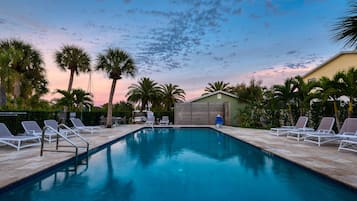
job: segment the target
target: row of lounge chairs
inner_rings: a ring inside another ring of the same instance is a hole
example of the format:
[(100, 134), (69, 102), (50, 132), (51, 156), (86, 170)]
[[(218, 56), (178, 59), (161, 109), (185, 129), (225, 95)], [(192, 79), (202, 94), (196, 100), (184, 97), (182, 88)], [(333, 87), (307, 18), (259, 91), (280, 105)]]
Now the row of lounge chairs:
[[(149, 111), (148, 110), (146, 119), (145, 124), (146, 124), (152, 127), (153, 127), (153, 126), (155, 123), (155, 117), (153, 112)], [(169, 123), (169, 117), (167, 116), (162, 116), (162, 118), (159, 122), (159, 125), (169, 125), (170, 121)]]
[[(12, 134), (4, 123), (0, 123), (0, 143), (8, 145), (17, 149), (18, 152), (21, 149), (26, 147), (37, 146), (41, 144), (42, 128), (38, 125), (36, 121), (22, 121), (21, 124), (25, 131), (24, 135), (19, 135), (15, 136)], [(66, 138), (69, 138), (75, 136), (79, 136), (79, 133), (88, 132), (92, 134), (101, 127), (97, 126), (85, 126), (81, 120), (77, 118), (70, 118), (73, 125), (73, 129), (69, 127), (64, 124), (60, 124), (55, 120), (50, 119), (43, 122), (48, 129), (44, 132), (44, 140), (50, 143), (56, 140), (56, 136), (59, 133)]]
[(344, 122), (340, 130), (337, 134), (333, 131), (333, 126), (335, 122), (335, 118), (331, 117), (323, 117), (317, 129), (315, 130), (311, 128), (306, 127), (308, 118), (303, 116), (298, 118), (298, 120), (295, 126), (285, 126), (278, 128), (271, 128), (270, 133), (277, 136), (286, 136), (291, 139), (295, 139), (298, 141), (302, 140), (306, 142), (314, 143), (320, 146), (323, 144), (335, 141), (339, 141), (339, 146), (338, 150), (345, 150), (350, 151), (357, 152), (357, 118), (347, 118)]

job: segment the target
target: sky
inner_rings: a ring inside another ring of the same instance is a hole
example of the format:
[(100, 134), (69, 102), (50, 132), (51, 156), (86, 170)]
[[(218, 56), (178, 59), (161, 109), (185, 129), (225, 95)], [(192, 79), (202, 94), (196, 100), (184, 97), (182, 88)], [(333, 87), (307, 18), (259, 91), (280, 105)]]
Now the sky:
[[(241, 83), (249, 83), (250, 79), (262, 80), (264, 87), (282, 83), (286, 78), (298, 75), (303, 75), (339, 52), (350, 50), (341, 42), (333, 40), (332, 26), (342, 17), (346, 15), (349, 7), (348, 0), (74, 0), (0, 0), (0, 40), (19, 39), (29, 43), (42, 54), (50, 91), (44, 98), (50, 100), (58, 95), (51, 93), (57, 89), (68, 89), (69, 72), (60, 71), (54, 60), (54, 54), (65, 45), (76, 45), (86, 50), (91, 57), (91, 65), (94, 69), (97, 55), (109, 48), (120, 48), (128, 52), (133, 58), (138, 69), (137, 75), (133, 78), (125, 77), (117, 82), (114, 102), (125, 100), (128, 87), (143, 77), (149, 77), (160, 84), (171, 83), (176, 84), (186, 92), (186, 101), (200, 96), (209, 82), (224, 81), (234, 85)], [(85, 74), (75, 77), (73, 87), (89, 90), (93, 93), (95, 106), (107, 103), (111, 83), (106, 74), (98, 71), (92, 71), (91, 76)]]

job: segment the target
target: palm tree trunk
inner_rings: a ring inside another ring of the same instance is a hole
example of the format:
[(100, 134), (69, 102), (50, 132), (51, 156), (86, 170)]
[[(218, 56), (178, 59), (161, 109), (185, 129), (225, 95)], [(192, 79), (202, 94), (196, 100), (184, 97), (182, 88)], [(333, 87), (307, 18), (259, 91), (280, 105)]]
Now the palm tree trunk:
[(334, 100), (333, 104), (334, 108), (335, 117), (336, 121), (336, 124), (338, 132), (340, 131), (340, 123), (339, 116), (339, 112), (336, 101)]
[(353, 109), (353, 105), (352, 101), (353, 101), (352, 97), (349, 97), (349, 101), (348, 114), (348, 118), (351, 118), (352, 116)]
[(293, 127), (294, 123), (292, 112), (292, 109), (290, 104), (288, 104), (288, 111), (291, 125), (292, 125)]
[(69, 83), (68, 86), (68, 90), (67, 90), (69, 93), (72, 89), (73, 82), (74, 76), (74, 70), (71, 70), (70, 75)]
[[(71, 70), (70, 75), (69, 83), (68, 86), (68, 90), (66, 91), (70, 92), (72, 89), (73, 82), (74, 76), (74, 70)], [(67, 113), (69, 108), (67, 107), (69, 106), (64, 106), (64, 113)]]
[(118, 80), (114, 79), (113, 80), (110, 93), (109, 98), (108, 104), (107, 119), (106, 126), (107, 128), (111, 128), (112, 126), (112, 103), (115, 90), (116, 85), (116, 81)]
[(146, 108), (147, 104), (148, 104), (146, 100), (142, 100), (141, 110), (146, 110)]

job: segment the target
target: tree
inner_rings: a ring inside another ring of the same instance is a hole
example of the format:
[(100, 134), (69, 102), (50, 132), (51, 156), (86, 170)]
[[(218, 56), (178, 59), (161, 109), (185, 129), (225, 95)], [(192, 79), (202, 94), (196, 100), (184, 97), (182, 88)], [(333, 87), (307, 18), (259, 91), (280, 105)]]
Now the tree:
[(141, 110), (145, 110), (149, 105), (149, 103), (153, 104), (157, 103), (160, 98), (161, 94), (161, 92), (160, 88), (157, 83), (149, 78), (145, 77), (144, 77), (139, 80), (138, 84), (133, 84), (129, 86), (129, 90), (127, 94), (125, 95), (128, 97), (128, 101), (130, 101), (136, 103), (141, 103)]
[[(0, 42), (0, 64), (1, 72), (2, 76), (0, 76), (2, 96), (2, 102), (6, 102), (6, 98), (4, 98), (4, 91), (9, 94), (12, 93), (14, 100), (21, 99), (25, 100), (32, 96), (39, 97), (44, 94), (48, 92), (47, 85), (48, 83), (45, 77), (45, 70), (43, 66), (43, 61), (40, 53), (31, 46), (31, 45), (19, 40), (5, 40)], [(6, 90), (4, 86), (6, 81), (7, 88)]]
[[(0, 47), (1, 45), (0, 52), (0, 106), (2, 106), (6, 105), (6, 92), (7, 92), (6, 88), (6, 83), (9, 83), (11, 75), (10, 74), (14, 71), (10, 68), (10, 64), (12, 59), (17, 53), (15, 49), (13, 48), (4, 48), (2, 47), (4, 42), (1, 42)], [(8, 89), (9, 87), (9, 86), (7, 87)]]
[(271, 89), (264, 89), (263, 93), (263, 97), (262, 106), (264, 107), (264, 111), (268, 120), (270, 120), (270, 127), (278, 127), (279, 125), (280, 114), (279, 107), (279, 101), (275, 96), (275, 92), (273, 88)]
[(54, 99), (54, 101), (56, 104), (57, 105), (66, 107), (70, 109), (71, 110), (73, 109), (74, 103), (74, 98), (72, 93), (65, 90), (63, 90), (57, 89), (56, 92), (57, 93), (61, 94), (63, 96), (60, 98)]
[(112, 79), (112, 83), (110, 92), (109, 97), (107, 115), (107, 120), (106, 125), (109, 129), (112, 125), (112, 104), (117, 80), (122, 79), (122, 75), (134, 77), (137, 71), (137, 69), (132, 58), (124, 51), (118, 48), (113, 49), (109, 48), (105, 52), (104, 54), (99, 54), (97, 58), (97, 64), (96, 69), (105, 71), (110, 79)]
[[(260, 102), (263, 100), (263, 93), (264, 87), (261, 86), (262, 82), (263, 81), (256, 81), (255, 79), (251, 79), (250, 81), (250, 85), (248, 87), (247, 85), (243, 83), (239, 84), (234, 87), (232, 87), (232, 92), (236, 94), (237, 95), (239, 100), (245, 103), (249, 103), (250, 104)], [(253, 102), (251, 101), (254, 100)]]
[(93, 106), (93, 102), (92, 98), (93, 96), (92, 94), (87, 92), (82, 89), (73, 89), (71, 93), (72, 93), (73, 101), (75, 108), (80, 111), (83, 111), (84, 107), (85, 107), (89, 108)]
[(274, 85), (273, 88), (275, 96), (282, 104), (285, 104), (287, 109), (288, 109), (288, 113), (291, 125), (294, 125), (294, 120), (292, 110), (292, 105), (295, 104), (294, 100), (296, 87), (292, 78), (288, 79), (284, 82), (284, 85)]
[(217, 81), (213, 83), (208, 83), (208, 86), (206, 87), (204, 91), (207, 92), (201, 95), (205, 95), (213, 92), (219, 91), (223, 91), (230, 92), (231, 90), (230, 83), (226, 83), (222, 81)]
[(71, 110), (82, 111), (83, 109), (83, 107), (90, 107), (93, 105), (92, 94), (91, 94), (87, 92), (82, 89), (73, 89), (73, 90), (69, 92), (65, 90), (63, 90), (57, 89), (56, 92), (62, 95), (62, 97), (57, 99), (55, 99), (56, 104), (61, 106), (65, 106), (69, 108)]
[(61, 70), (65, 71), (69, 70), (70, 72), (70, 77), (67, 91), (70, 92), (72, 89), (74, 74), (79, 75), (80, 72), (87, 72), (91, 71), (90, 66), (90, 58), (88, 54), (82, 49), (73, 45), (64, 45), (60, 51), (56, 51), (55, 56), (55, 58), (56, 62)]
[(318, 85), (319, 84), (315, 81), (310, 81), (307, 83), (306, 84), (301, 76), (297, 76), (293, 79), (294, 87), (295, 89), (296, 87), (295, 96), (300, 112), (300, 116), (306, 115), (305, 114), (308, 109), (309, 111), (310, 106), (310, 102), (312, 99), (317, 98), (316, 93), (314, 93), (314, 89), (316, 89)]
[(336, 123), (338, 131), (340, 131), (340, 125), (339, 110), (337, 105), (337, 101), (342, 95), (342, 88), (341, 83), (337, 80), (339, 80), (339, 77), (335, 75), (331, 81), (329, 78), (325, 77), (320, 78), (319, 83), (322, 90), (321, 91), (321, 97), (322, 101), (327, 102), (325, 101), (332, 100), (333, 102), (333, 107)]
[(167, 111), (170, 111), (174, 104), (178, 102), (183, 102), (185, 99), (185, 91), (177, 86), (179, 85), (174, 85), (170, 83), (171, 84), (166, 84), (159, 86), (161, 87), (162, 99), (161, 99), (163, 104)]
[(357, 2), (351, 2), (350, 6), (351, 6), (350, 10), (348, 11), (348, 15), (339, 19), (337, 23), (333, 26), (333, 32), (335, 32), (334, 39), (338, 41), (343, 40), (345, 41), (345, 46), (348, 46), (356, 48), (357, 40)]
[(134, 109), (133, 105), (131, 103), (123, 101), (120, 101), (120, 102), (113, 105), (113, 109), (114, 111), (127, 112), (132, 113)]
[(336, 75), (337, 78), (339, 83), (342, 84), (339, 86), (342, 86), (341, 91), (342, 89), (342, 94), (348, 97), (349, 101), (348, 113), (348, 117), (352, 117), (353, 108), (353, 104), (354, 100), (357, 96), (357, 69), (353, 68), (352, 68), (347, 71), (338, 72)]

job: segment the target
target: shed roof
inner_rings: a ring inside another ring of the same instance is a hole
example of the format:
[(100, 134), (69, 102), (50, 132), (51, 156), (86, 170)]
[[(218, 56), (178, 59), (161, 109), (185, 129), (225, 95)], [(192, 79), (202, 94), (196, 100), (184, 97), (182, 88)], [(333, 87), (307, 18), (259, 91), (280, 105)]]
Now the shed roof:
[(194, 102), (208, 97), (218, 94), (223, 94), (234, 98), (238, 98), (239, 97), (231, 93), (219, 90), (220, 91), (217, 91), (201, 96), (197, 98), (195, 98), (189, 101), (190, 102)]

